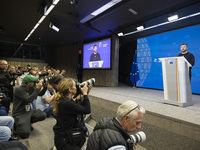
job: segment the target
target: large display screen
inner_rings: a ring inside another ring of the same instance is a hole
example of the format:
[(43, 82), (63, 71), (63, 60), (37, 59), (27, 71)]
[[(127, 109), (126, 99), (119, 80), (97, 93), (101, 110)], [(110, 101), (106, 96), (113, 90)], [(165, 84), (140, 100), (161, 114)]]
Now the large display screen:
[(193, 26), (177, 30), (164, 33), (151, 36), (143, 38), (137, 40), (137, 60), (140, 79), (136, 84), (136, 86), (141, 87), (157, 89), (163, 89), (162, 66), (161, 62), (158, 58), (170, 57), (174, 57), (181, 53), (180, 46), (184, 43), (188, 44), (188, 49), (187, 51), (193, 54), (195, 58), (195, 63), (193, 67), (192, 68), (192, 74), (191, 83), (192, 93), (195, 93), (200, 94), (200, 43), (200, 25), (195, 25), (197, 26)]
[(90, 43), (84, 44), (83, 47), (83, 69), (110, 69), (111, 67), (111, 38), (107, 38), (109, 39), (105, 39), (97, 41)]

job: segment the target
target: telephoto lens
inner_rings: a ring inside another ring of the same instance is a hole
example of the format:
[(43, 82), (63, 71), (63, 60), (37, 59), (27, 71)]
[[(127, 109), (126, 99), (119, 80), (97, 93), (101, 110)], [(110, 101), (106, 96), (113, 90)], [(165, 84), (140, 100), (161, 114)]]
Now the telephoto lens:
[(88, 85), (92, 85), (90, 84), (94, 85), (95, 83), (95, 78), (90, 78), (92, 79), (89, 79), (81, 83), (80, 82), (81, 89), (85, 84), (86, 83)]
[(136, 134), (132, 135), (129, 135), (132, 137), (133, 141), (134, 144), (139, 143), (141, 143), (145, 141), (146, 139), (146, 134), (142, 131), (138, 132)]

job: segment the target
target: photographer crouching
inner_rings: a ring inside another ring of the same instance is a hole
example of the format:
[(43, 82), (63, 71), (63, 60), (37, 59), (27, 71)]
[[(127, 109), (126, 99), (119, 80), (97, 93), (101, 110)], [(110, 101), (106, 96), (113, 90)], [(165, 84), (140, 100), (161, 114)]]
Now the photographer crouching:
[(57, 150), (80, 150), (84, 143), (86, 138), (85, 137), (85, 131), (79, 126), (80, 118), (79, 116), (84, 114), (88, 114), (91, 112), (89, 98), (88, 99), (88, 94), (92, 86), (92, 85), (87, 86), (87, 83), (84, 84), (84, 86), (79, 86), (80, 89), (82, 93), (81, 95), (83, 96), (83, 101), (80, 103), (73, 99), (73, 96), (76, 95), (77, 91), (76, 83), (73, 79), (69, 79), (65, 78), (60, 81), (58, 85), (57, 92), (54, 102), (54, 114), (57, 115), (57, 122), (53, 129), (55, 134), (54, 140)]

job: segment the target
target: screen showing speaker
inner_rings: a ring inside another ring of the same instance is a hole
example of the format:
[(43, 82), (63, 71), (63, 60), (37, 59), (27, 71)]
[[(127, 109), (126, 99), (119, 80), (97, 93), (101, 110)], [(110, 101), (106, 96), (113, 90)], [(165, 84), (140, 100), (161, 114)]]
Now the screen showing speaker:
[(89, 43), (84, 44), (83, 47), (83, 69), (111, 69), (111, 38), (106, 38), (108, 39), (104, 39), (96, 41)]
[(185, 43), (188, 44), (188, 52), (192, 53), (194, 55), (195, 59), (195, 63), (191, 70), (192, 72), (191, 85), (192, 93), (195, 93), (200, 94), (200, 46), (199, 42), (200, 36), (200, 25), (196, 25), (194, 26), (193, 26), (176, 30), (159, 34), (142, 38), (138, 39), (137, 42), (137, 60), (140, 80), (136, 83), (136, 86), (141, 87), (157, 89), (163, 89), (162, 66), (161, 62), (158, 58), (171, 57), (175, 57), (181, 52), (180, 48), (181, 44)]

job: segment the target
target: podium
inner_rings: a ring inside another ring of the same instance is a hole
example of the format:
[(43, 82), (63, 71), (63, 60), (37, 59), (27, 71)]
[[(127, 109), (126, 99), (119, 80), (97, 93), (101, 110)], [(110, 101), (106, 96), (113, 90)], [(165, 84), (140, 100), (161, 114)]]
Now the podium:
[(92, 62), (87, 62), (89, 63), (89, 67), (92, 68), (102, 67), (103, 63), (103, 61), (90, 61)]
[(161, 102), (179, 106), (183, 107), (193, 105), (192, 101), (192, 97), (191, 86), (189, 76), (189, 67), (191, 67), (191, 65), (183, 56), (181, 57), (175, 57), (163, 58), (159, 58), (159, 59), (162, 63), (163, 82), (164, 90), (164, 100), (161, 101)]

